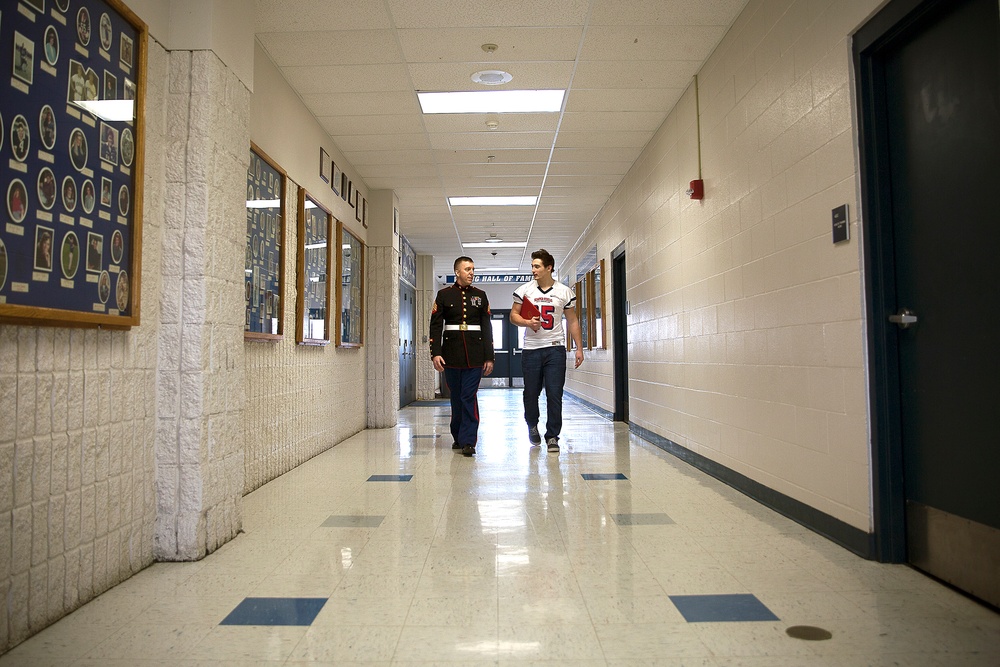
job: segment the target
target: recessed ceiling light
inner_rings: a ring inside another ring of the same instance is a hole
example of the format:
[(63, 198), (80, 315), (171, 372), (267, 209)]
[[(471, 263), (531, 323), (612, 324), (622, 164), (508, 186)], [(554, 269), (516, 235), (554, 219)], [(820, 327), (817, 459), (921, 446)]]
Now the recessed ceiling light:
[(453, 206), (534, 206), (537, 201), (537, 196), (484, 196), (482, 197), (449, 197), (449, 203)]
[(492, 90), (486, 91), (435, 92), (418, 92), (418, 97), (423, 113), (428, 114), (451, 113), (518, 113), (541, 112), (557, 112), (561, 109), (565, 90)]
[(472, 73), (471, 80), (476, 83), (493, 86), (500, 85), (510, 82), (513, 78), (511, 74), (507, 72), (499, 70), (484, 70)]

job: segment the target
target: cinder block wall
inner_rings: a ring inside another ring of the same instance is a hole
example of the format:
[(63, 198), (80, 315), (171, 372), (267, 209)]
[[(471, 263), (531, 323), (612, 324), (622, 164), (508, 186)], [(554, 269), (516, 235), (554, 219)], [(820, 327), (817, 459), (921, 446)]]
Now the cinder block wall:
[[(127, 332), (0, 326), (0, 600), (0, 654), (155, 561), (200, 559), (237, 535), (242, 525), (241, 496), (366, 427), (366, 350), (304, 347), (295, 344), (297, 167), (289, 167), (284, 341), (274, 344), (244, 343), (245, 182), (250, 146), (253, 97), (237, 76), (211, 50), (168, 52), (151, 38), (148, 53), (140, 326)], [(299, 100), (281, 87), (263, 91), (276, 105), (305, 112)], [(281, 132), (303, 133), (301, 124), (291, 120)], [(253, 137), (260, 145), (274, 139), (267, 135)]]
[[(626, 245), (630, 419), (633, 423), (862, 530), (869, 531), (871, 515), (863, 314), (855, 128), (852, 121), (849, 36), (881, 4), (876, 0), (839, 0), (817, 3), (751, 0), (699, 74), (701, 149), (705, 200), (693, 202), (683, 192), (698, 175), (698, 125), (693, 84), (659, 129), (580, 243), (581, 254), (595, 245), (610, 274), (610, 252), (624, 241)], [(613, 410), (612, 352), (592, 352), (579, 372), (570, 371), (567, 389), (608, 410)], [(836, 246), (831, 243), (831, 209), (846, 202), (853, 213), (851, 242)], [(612, 327), (611, 281), (608, 275), (607, 331)]]
[[(298, 243), (298, 185), (289, 178), (286, 194), (286, 287), (283, 301), (285, 336), (281, 342), (245, 342), (245, 360), (246, 415), (242, 427), (242, 441), (245, 447), (245, 493), (251, 491), (365, 428), (366, 419), (364, 381), (366, 373), (365, 348), (337, 348), (334, 342), (324, 347), (302, 346), (295, 343), (295, 314), (297, 295), (295, 249)], [(333, 312), (330, 326), (336, 326), (340, 316)]]
[(155, 446), (157, 423), (157, 373), (159, 341), (164, 201), (167, 54), (154, 41), (150, 41), (145, 109), (146, 132), (143, 192), (142, 325), (124, 333), (83, 329), (0, 326), (0, 601), (0, 653), (152, 563), (156, 511)]

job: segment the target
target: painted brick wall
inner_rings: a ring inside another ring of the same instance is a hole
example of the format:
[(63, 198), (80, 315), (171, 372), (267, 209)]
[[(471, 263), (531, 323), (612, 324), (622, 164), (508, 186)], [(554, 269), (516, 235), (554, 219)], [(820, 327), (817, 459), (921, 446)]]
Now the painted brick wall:
[(191, 560), (203, 557), (236, 535), (241, 525), (241, 501), (244, 488), (243, 451), (240, 442), (244, 404), (243, 315), (243, 264), (245, 256), (245, 177), (249, 155), (249, 91), (212, 51), (174, 52), (169, 55), (169, 89), (166, 102), (167, 112), (166, 200), (163, 263), (164, 290), (162, 299), (163, 329), (159, 344), (158, 386), (159, 390), (156, 556), (162, 560)]
[[(697, 117), (693, 85), (654, 136), (579, 245), (585, 250), (596, 244), (610, 271), (610, 251), (626, 241), (631, 421), (865, 531), (871, 517), (859, 236), (855, 228), (847, 245), (831, 245), (830, 209), (847, 202), (856, 228), (859, 211), (851, 105), (849, 34), (877, 8), (877, 0), (809, 2), (751, 0), (699, 75), (701, 143), (706, 199), (692, 202), (683, 192), (698, 175)], [(581, 371), (571, 372), (567, 389), (608, 410), (614, 409), (611, 351), (594, 353)]]
[(158, 250), (163, 236), (166, 54), (151, 40), (149, 49), (143, 210), (142, 325), (127, 332), (74, 329), (0, 326), (0, 601), (0, 653), (152, 563), (156, 506), (155, 489), (156, 379), (161, 260)]
[[(285, 334), (281, 342), (244, 342), (246, 374), (246, 413), (242, 433), (245, 450), (245, 492), (249, 492), (364, 429), (366, 421), (365, 392), (359, 388), (358, 381), (367, 375), (365, 348), (337, 348), (334, 343), (324, 347), (297, 345), (295, 341), (295, 311), (297, 299), (296, 258), (298, 221), (297, 206), (299, 186), (289, 179), (286, 195), (286, 290), (281, 303), (284, 310)], [(337, 323), (340, 317), (334, 312), (330, 321)]]

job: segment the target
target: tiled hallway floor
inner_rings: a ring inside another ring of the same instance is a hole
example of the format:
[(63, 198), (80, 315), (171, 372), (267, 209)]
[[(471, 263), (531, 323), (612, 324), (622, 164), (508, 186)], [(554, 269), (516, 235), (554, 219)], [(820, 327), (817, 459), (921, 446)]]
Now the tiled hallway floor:
[[(200, 562), (155, 564), (4, 655), (0, 665), (433, 665), (689, 665), (706, 666), (1000, 665), (1000, 616), (909, 568), (865, 561), (652, 447), (572, 401), (566, 403), (562, 451), (558, 456), (528, 444), (517, 390), (485, 390), (480, 394), (481, 438), (477, 457), (468, 459), (451, 450), (447, 407), (407, 407), (394, 429), (364, 431), (245, 497), (244, 534)], [(827, 641), (805, 641), (787, 636), (787, 627), (816, 626), (833, 634)]]

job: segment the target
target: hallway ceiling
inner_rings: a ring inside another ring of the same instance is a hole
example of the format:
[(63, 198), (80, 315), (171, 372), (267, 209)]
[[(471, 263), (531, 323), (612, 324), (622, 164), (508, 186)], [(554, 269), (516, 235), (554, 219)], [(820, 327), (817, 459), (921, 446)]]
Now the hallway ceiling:
[[(454, 258), (463, 253), (474, 257), (478, 274), (495, 270), (529, 272), (531, 250), (546, 247), (559, 265), (603, 206), (742, 9), (747, 0), (435, 0), (256, 0), (256, 33), (260, 44), (370, 189), (393, 189), (400, 201), (401, 230), (419, 254), (434, 254), (436, 275), (449, 275)], [(423, 115), (417, 99), (417, 91), (460, 91), (514, 89), (566, 89), (561, 113)], [(450, 207), (447, 196), (539, 195), (534, 207)], [(470, 77), (479, 70), (500, 70), (513, 74), (513, 81), (496, 87), (474, 83)], [(462, 248), (462, 243), (484, 242), (492, 233), (506, 242), (527, 242), (526, 248)], [(498, 45), (492, 54), (481, 48), (485, 43)], [(491, 119), (499, 124), (494, 131), (486, 126)]]

